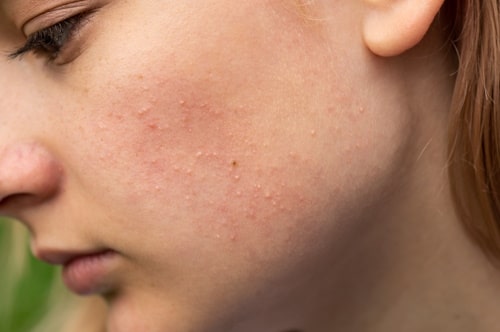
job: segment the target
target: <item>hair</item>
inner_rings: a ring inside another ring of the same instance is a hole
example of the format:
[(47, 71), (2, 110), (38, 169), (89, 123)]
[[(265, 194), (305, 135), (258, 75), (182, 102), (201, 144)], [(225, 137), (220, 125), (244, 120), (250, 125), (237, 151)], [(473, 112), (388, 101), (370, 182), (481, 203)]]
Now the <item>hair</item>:
[[(500, 263), (500, 96), (500, 0), (446, 0), (440, 13), (440, 19), (445, 21), (450, 38), (450, 45), (456, 49), (457, 62), (455, 86), (450, 111), (449, 144), (450, 161), (449, 166), (450, 183), (457, 210), (469, 235), (490, 258)], [(104, 332), (105, 306), (95, 299), (76, 300), (61, 290), (60, 282), (56, 279), (51, 311), (42, 324), (38, 325), (35, 331), (77, 331), (79, 326), (85, 326), (85, 332)], [(0, 258), (4, 258), (7, 253), (15, 252), (17, 259), (5, 260), (12, 266), (7, 270), (13, 275), (3, 284), (4, 290), (15, 289), (23, 255), (19, 253), (19, 243), (24, 243), (24, 238), (14, 226), (9, 249), (0, 254)], [(5, 307), (7, 296), (0, 304)], [(88, 322), (93, 322), (96, 326), (89, 326)]]
[(473, 239), (495, 263), (500, 263), (500, 99), (500, 0), (471, 0), (453, 1), (447, 0), (441, 12), (449, 22), (451, 41), (457, 52), (458, 67), (450, 114), (450, 129), (449, 133), (450, 165), (449, 173), (451, 186), (455, 201), (456, 208), (468, 233)]

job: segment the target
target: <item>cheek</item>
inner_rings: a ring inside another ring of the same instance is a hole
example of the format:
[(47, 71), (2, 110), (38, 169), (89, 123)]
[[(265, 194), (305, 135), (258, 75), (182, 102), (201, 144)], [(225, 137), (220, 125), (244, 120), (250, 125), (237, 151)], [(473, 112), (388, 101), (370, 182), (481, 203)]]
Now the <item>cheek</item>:
[[(318, 149), (322, 131), (314, 122), (302, 128), (288, 115), (264, 98), (258, 102), (244, 98), (240, 103), (223, 93), (228, 85), (241, 79), (239, 75), (225, 75), (226, 81), (209, 75), (214, 69), (200, 70), (189, 80), (163, 67), (153, 66), (154, 70), (142, 68), (114, 81), (112, 92), (106, 91), (106, 95), (99, 95), (98, 89), (92, 91), (93, 106), (103, 111), (83, 111), (89, 115), (82, 118), (85, 138), (85, 191), (110, 209), (131, 220), (125, 229), (143, 230), (163, 243), (164, 234), (169, 234), (170, 251), (194, 252), (190, 246), (208, 245), (216, 240), (219, 245), (237, 245), (245, 255), (258, 259), (269, 256), (269, 245), (286, 250), (298, 248), (322, 228), (319, 218), (327, 219), (327, 211), (323, 209), (332, 194), (326, 182), (323, 161), (312, 150)], [(171, 238), (184, 239), (196, 236), (200, 241), (180, 240), (173, 242)], [(272, 244), (263, 245), (262, 239), (273, 238)], [(134, 224), (134, 220), (142, 220), (140, 224)]]
[[(151, 213), (149, 220), (177, 220), (184, 227), (192, 225), (208, 236), (237, 240), (242, 225), (260, 224), (259, 231), (268, 233), (273, 226), (270, 221), (286, 212), (291, 214), (306, 204), (305, 185), (312, 186), (321, 171), (313, 171), (315, 160), (298, 148), (289, 148), (289, 137), (297, 123), (283, 111), (298, 106), (295, 101), (282, 102), (279, 92), (283, 92), (283, 81), (277, 82), (272, 77), (286, 77), (293, 59), (276, 56), (277, 66), (271, 66), (268, 59), (261, 64), (262, 54), (271, 54), (269, 46), (251, 38), (244, 38), (249, 44), (238, 44), (241, 32), (216, 38), (231, 42), (217, 54), (210, 54), (208, 45), (192, 49), (192, 43), (175, 52), (165, 50), (160, 56), (147, 53), (115, 63), (112, 71), (108, 68), (93, 69), (95, 73), (110, 73), (104, 79), (96, 77), (88, 80), (100, 83), (89, 88), (82, 105), (92, 100), (92, 109), (83, 110), (82, 127), (87, 138), (86, 167), (94, 170), (88, 183), (98, 183), (92, 190), (96, 196), (105, 184), (112, 205), (140, 208)], [(301, 95), (292, 86), (287, 87), (287, 93)], [(217, 40), (207, 40), (207, 44), (222, 44)], [(308, 127), (305, 131), (308, 138), (312, 129)], [(300, 141), (300, 132), (293, 140)], [(147, 63), (139, 59), (148, 59)]]
[[(358, 101), (342, 79), (347, 69), (330, 67), (331, 58), (320, 56), (325, 52), (313, 52), (314, 42), (294, 31), (284, 30), (284, 26), (274, 27), (274, 31), (289, 31), (290, 35), (282, 33), (274, 39), (263, 31), (254, 33), (269, 37), (261, 39), (244, 35), (255, 31), (240, 24), (234, 31), (228, 28), (225, 35), (189, 43), (176, 50), (164, 50), (141, 54), (124, 49), (126, 56), (112, 64), (100, 62), (86, 73), (88, 90), (79, 104), (87, 106), (79, 115), (81, 132), (67, 134), (79, 149), (73, 153), (72, 163), (81, 175), (81, 186), (95, 202), (116, 214), (119, 220), (128, 219), (128, 230), (146, 230), (151, 237), (169, 233), (169, 239), (190, 239), (195, 231), (199, 239), (210, 239), (225, 243), (245, 243), (248, 254), (263, 257), (268, 248), (258, 241), (272, 237), (265, 245), (291, 249), (322, 241), (330, 242), (336, 226), (334, 221), (340, 219), (344, 210), (356, 210), (356, 204), (387, 171), (379, 160), (391, 160), (393, 151), (381, 151), (381, 146), (391, 146), (392, 137), (383, 138), (371, 128), (387, 132), (380, 119), (385, 115), (361, 106), (369, 104)], [(305, 62), (297, 43), (319, 58)], [(327, 69), (333, 74), (332, 82), (320, 81), (321, 72)], [(196, 246), (200, 243), (180, 240), (170, 245)], [(211, 45), (227, 45), (215, 54), (210, 54)], [(338, 53), (338, 62), (348, 56)], [(239, 40), (249, 41), (242, 45)]]
[[(198, 230), (216, 238), (223, 237), (236, 241), (241, 225), (259, 223), (261, 232), (270, 232), (270, 221), (285, 213), (291, 215), (307, 203), (304, 193), (304, 183), (310, 184), (321, 176), (310, 172), (314, 168), (307, 156), (293, 150), (283, 150), (275, 140), (282, 140), (278, 133), (255, 122), (257, 110), (251, 105), (232, 108), (210, 93), (206, 87), (214, 85), (197, 82), (180, 83), (180, 78), (169, 81), (159, 80), (148, 80), (155, 87), (150, 90), (151, 95), (134, 89), (125, 95), (135, 102), (122, 104), (112, 108), (128, 115), (121, 121), (121, 125), (114, 125), (112, 133), (105, 140), (109, 149), (105, 154), (117, 156), (123, 169), (114, 169), (123, 176), (118, 180), (120, 187), (135, 188), (124, 195), (122, 203), (133, 206), (148, 206), (156, 211), (162, 211), (163, 217), (169, 220), (184, 220), (194, 225)], [(102, 121), (110, 123), (119, 115), (111, 110)], [(117, 145), (116, 137), (123, 137)], [(263, 122), (267, 117), (261, 116)], [(310, 175), (305, 177), (303, 172)]]

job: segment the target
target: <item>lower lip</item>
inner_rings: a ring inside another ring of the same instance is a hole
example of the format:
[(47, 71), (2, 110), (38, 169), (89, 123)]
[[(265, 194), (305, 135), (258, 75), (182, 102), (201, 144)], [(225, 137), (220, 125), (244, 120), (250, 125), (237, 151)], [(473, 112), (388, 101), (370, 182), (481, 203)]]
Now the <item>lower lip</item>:
[(116, 253), (112, 251), (104, 251), (95, 254), (79, 257), (66, 264), (63, 269), (63, 280), (67, 287), (74, 292), (80, 295), (87, 295), (105, 292), (109, 287), (109, 284), (107, 284), (105, 278), (110, 272), (112, 260), (116, 258)]

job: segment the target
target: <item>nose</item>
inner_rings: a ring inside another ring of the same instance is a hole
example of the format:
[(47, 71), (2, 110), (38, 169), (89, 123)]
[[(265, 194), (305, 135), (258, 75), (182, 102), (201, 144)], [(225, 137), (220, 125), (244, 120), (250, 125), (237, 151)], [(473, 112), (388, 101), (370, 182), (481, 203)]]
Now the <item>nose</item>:
[(62, 169), (57, 161), (49, 151), (44, 146), (34, 143), (22, 143), (18, 144), (11, 144), (0, 148), (0, 214), (16, 217), (23, 211), (34, 207), (48, 200), (56, 194), (60, 189), (62, 178)]

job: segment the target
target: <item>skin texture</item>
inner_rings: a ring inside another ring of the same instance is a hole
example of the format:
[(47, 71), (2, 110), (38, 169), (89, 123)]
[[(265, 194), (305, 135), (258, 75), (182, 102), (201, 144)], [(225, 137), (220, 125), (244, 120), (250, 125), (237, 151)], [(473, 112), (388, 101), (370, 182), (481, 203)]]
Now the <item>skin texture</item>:
[[(413, 295), (405, 280), (441, 287), (434, 275), (422, 277), (407, 266), (419, 259), (431, 265), (442, 265), (440, 259), (429, 262), (423, 248), (439, 243), (444, 232), (466, 252), (483, 278), (486, 265), (462, 234), (453, 214), (441, 168), (444, 163), (444, 109), (450, 93), (449, 67), (439, 54), (432, 61), (413, 58), (384, 60), (372, 55), (360, 38), (363, 8), (359, 1), (320, 2), (317, 6), (300, 6), (288, 1), (239, 1), (221, 0), (187, 1), (73, 1), (83, 8), (96, 9), (58, 58), (52, 62), (40, 54), (27, 54), (16, 60), (0, 59), (1, 76), (0, 185), (1, 211), (20, 219), (31, 231), (33, 252), (41, 259), (49, 260), (50, 252), (61, 250), (84, 251), (111, 249), (117, 252), (100, 290), (109, 304), (108, 331), (192, 331), (277, 332), (292, 329), (319, 332), (342, 326), (344, 331), (376, 331), (375, 321), (386, 331), (398, 324), (361, 305), (363, 298), (381, 307), (381, 293), (393, 301), (401, 292), (390, 287), (396, 279)], [(6, 49), (18, 47), (24, 41), (19, 27), (35, 16), (39, 16), (25, 26), (27, 35), (79, 12), (74, 9), (57, 10), (71, 1), (6, 1), (2, 3), (0, 47)], [(448, 301), (452, 295), (398, 303), (407, 310), (419, 304), (424, 317), (426, 304)], [(433, 324), (443, 331), (472, 326)], [(435, 226), (436, 210), (440, 210), (444, 226)], [(425, 82), (438, 81), (432, 92)], [(415, 212), (425, 221), (412, 222)], [(456, 272), (459, 264), (443, 269)], [(403, 240), (421, 237), (423, 242)], [(397, 309), (386, 310), (397, 317)], [(462, 312), (462, 307), (448, 311)]]

